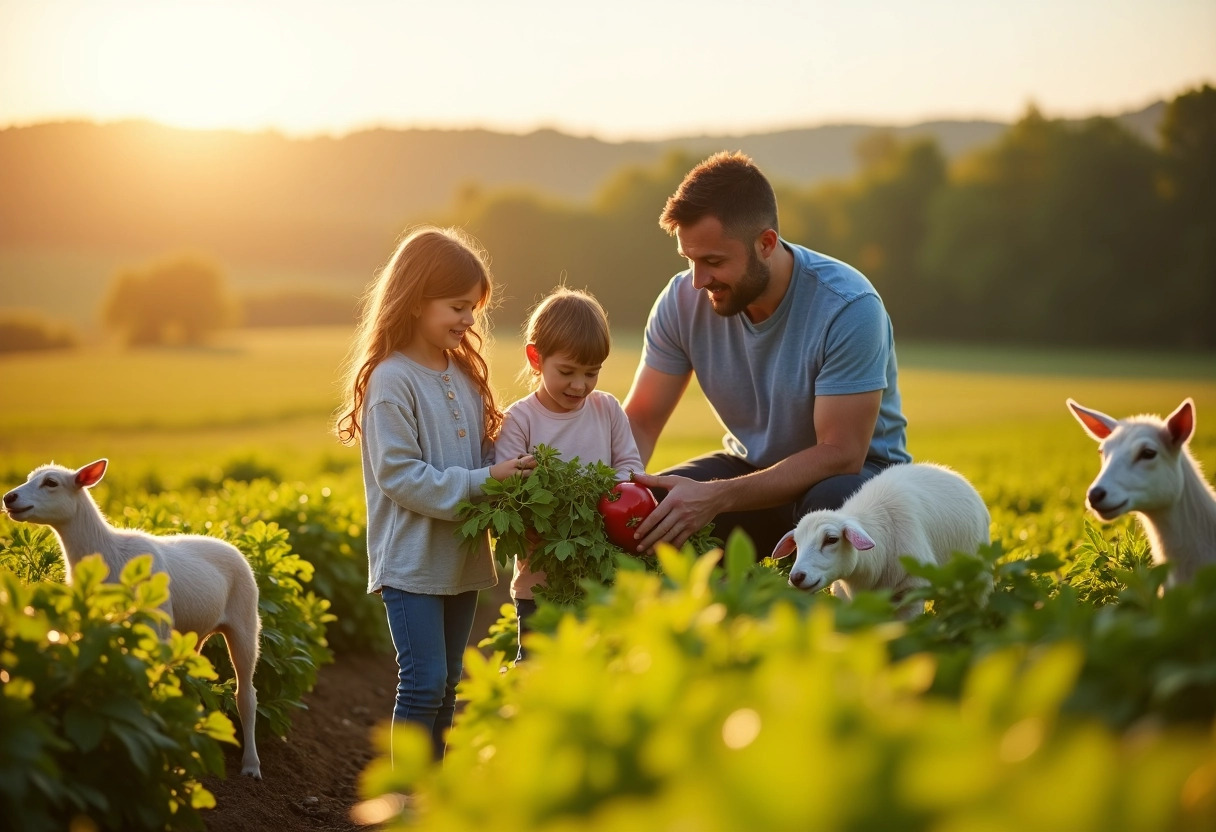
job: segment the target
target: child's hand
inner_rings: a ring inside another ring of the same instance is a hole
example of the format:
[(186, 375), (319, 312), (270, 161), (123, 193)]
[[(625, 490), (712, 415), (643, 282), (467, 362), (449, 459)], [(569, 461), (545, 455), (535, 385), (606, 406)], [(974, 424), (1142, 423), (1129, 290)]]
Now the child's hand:
[(504, 480), (517, 473), (526, 479), (536, 467), (537, 463), (533, 455), (527, 454), (514, 459), (505, 460), (490, 467), (490, 473), (493, 478), (500, 481)]

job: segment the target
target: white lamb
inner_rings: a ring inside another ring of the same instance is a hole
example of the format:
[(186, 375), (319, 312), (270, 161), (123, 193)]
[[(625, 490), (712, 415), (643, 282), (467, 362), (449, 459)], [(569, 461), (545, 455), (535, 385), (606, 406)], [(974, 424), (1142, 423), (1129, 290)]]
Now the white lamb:
[(1068, 399), (1068, 406), (1089, 435), (1099, 442), (1103, 465), (1087, 492), (1086, 504), (1102, 521), (1109, 521), (1129, 511), (1136, 514), (1149, 541), (1154, 562), (1173, 564), (1165, 583), (1168, 588), (1191, 580), (1199, 568), (1216, 562), (1216, 493), (1203, 477), (1199, 465), (1186, 446), (1195, 429), (1195, 406), (1188, 397), (1167, 419), (1144, 415), (1118, 420)]
[[(922, 563), (944, 565), (954, 552), (973, 553), (989, 541), (990, 515), (981, 497), (963, 476), (944, 466), (928, 463), (893, 465), (864, 483), (837, 511), (824, 510), (807, 513), (778, 543), (771, 556), (781, 558), (797, 552), (788, 583), (807, 592), (831, 585), (833, 594), (850, 599), (859, 590), (889, 589), (897, 602), (910, 588), (924, 583), (908, 574), (899, 559), (906, 555)], [(904, 616), (922, 612), (922, 608), (903, 611)]]
[(24, 484), (4, 494), (4, 508), (13, 520), (50, 525), (59, 540), (66, 560), (69, 583), (77, 563), (90, 554), (100, 554), (114, 578), (136, 555), (151, 554), (154, 571), (170, 574), (170, 599), (164, 606), (177, 630), (199, 634), (199, 650), (210, 635), (220, 633), (226, 641), (237, 681), (236, 700), (243, 731), (242, 774), (261, 779), (260, 762), (255, 744), (256, 694), (252, 679), (259, 652), (260, 620), (258, 613), (258, 589), (249, 563), (235, 547), (214, 537), (198, 535), (154, 536), (140, 531), (112, 528), (87, 490), (101, 480), (108, 463), (102, 458), (75, 471), (58, 465), (45, 465), (33, 471)]

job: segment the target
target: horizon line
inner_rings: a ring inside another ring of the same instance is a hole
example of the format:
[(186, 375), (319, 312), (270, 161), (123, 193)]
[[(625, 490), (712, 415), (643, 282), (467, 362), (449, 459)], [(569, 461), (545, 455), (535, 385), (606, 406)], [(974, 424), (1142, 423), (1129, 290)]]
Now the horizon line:
[(252, 126), (211, 126), (182, 124), (149, 116), (135, 115), (101, 118), (84, 114), (53, 116), (30, 120), (12, 120), (0, 123), (0, 132), (51, 125), (82, 124), (102, 127), (129, 124), (144, 124), (183, 132), (206, 133), (236, 133), (250, 136), (275, 134), (291, 140), (340, 139), (355, 135), (380, 131), (393, 132), (482, 132), (501, 135), (525, 137), (539, 133), (555, 133), (578, 139), (593, 140), (608, 144), (653, 143), (695, 139), (722, 138), (742, 138), (750, 136), (838, 127), (865, 127), (879, 129), (907, 129), (925, 125), (947, 123), (972, 124), (979, 123), (1012, 125), (1034, 110), (1050, 120), (1074, 121), (1095, 118), (1118, 118), (1141, 113), (1182, 94), (1211, 85), (1207, 81), (1183, 90), (1171, 97), (1156, 97), (1139, 106), (1131, 106), (1114, 112), (1104, 111), (1063, 114), (1048, 113), (1033, 100), (1026, 102), (1018, 116), (1010, 118), (988, 114), (954, 115), (942, 114), (886, 121), (879, 118), (853, 117), (831, 118), (816, 122), (793, 122), (716, 131), (702, 128), (656, 133), (641, 131), (630, 134), (608, 135), (601, 130), (588, 130), (544, 122), (525, 127), (505, 125), (418, 121), (402, 125), (388, 120), (355, 123), (346, 128), (297, 130), (276, 125)]

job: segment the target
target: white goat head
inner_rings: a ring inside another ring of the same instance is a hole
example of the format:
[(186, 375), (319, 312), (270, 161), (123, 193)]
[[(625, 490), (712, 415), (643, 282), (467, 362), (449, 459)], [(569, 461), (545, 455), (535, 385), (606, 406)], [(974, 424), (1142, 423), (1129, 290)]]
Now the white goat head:
[(1195, 423), (1193, 400), (1188, 397), (1164, 422), (1157, 417), (1141, 416), (1117, 420), (1101, 412), (1085, 408), (1070, 398), (1066, 403), (1089, 435), (1099, 442), (1102, 464), (1099, 473), (1087, 491), (1086, 502), (1091, 511), (1104, 521), (1109, 521), (1129, 511), (1152, 512), (1166, 508), (1176, 502), (1184, 487), (1184, 474), (1179, 458), (1194, 429)]
[(784, 535), (773, 550), (772, 557), (779, 559), (796, 552), (796, 558), (790, 572), (789, 583), (796, 588), (808, 591), (818, 590), (853, 574), (857, 566), (859, 550), (871, 550), (876, 544), (856, 519), (831, 511), (815, 511), (804, 515), (793, 530)]
[(59, 465), (44, 465), (34, 470), (24, 484), (7, 492), (3, 499), (5, 510), (12, 520), (48, 525), (58, 527), (72, 520), (80, 509), (79, 495), (82, 490), (90, 488), (102, 479), (108, 464), (107, 459), (99, 459), (75, 471)]

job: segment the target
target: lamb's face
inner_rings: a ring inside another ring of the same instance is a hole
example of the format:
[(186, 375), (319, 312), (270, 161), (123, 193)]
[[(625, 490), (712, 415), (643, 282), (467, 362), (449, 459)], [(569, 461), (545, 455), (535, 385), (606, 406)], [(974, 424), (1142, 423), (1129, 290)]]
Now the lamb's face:
[(1103, 520), (1108, 521), (1130, 511), (1151, 512), (1163, 509), (1175, 503), (1183, 489), (1184, 477), (1180, 460), (1195, 427), (1195, 412), (1193, 400), (1188, 397), (1164, 421), (1152, 415), (1117, 420), (1102, 412), (1083, 407), (1070, 398), (1066, 403), (1086, 432), (1100, 444), (1103, 466), (1087, 492), (1086, 501), (1090, 509)]
[(48, 465), (38, 468), (29, 475), (26, 483), (4, 494), (4, 509), (12, 520), (57, 526), (68, 521), (75, 516), (82, 487), (76, 483), (76, 472), (61, 466)]
[(1092, 511), (1104, 521), (1109, 521), (1129, 511), (1152, 511), (1164, 508), (1174, 503), (1182, 489), (1182, 478), (1178, 462), (1179, 450), (1172, 446), (1164, 429), (1148, 423), (1122, 422), (1101, 444), (1102, 468), (1087, 492), (1087, 502)]
[(850, 576), (857, 564), (857, 551), (848, 539), (849, 524), (847, 518), (832, 512), (812, 512), (802, 518), (792, 534), (798, 552), (790, 573), (789, 583), (800, 590), (813, 591), (829, 586), (835, 581)]

